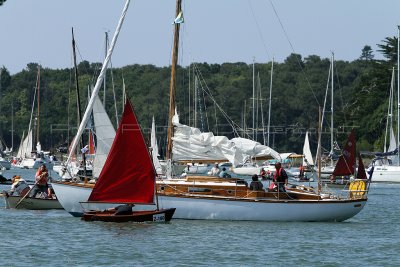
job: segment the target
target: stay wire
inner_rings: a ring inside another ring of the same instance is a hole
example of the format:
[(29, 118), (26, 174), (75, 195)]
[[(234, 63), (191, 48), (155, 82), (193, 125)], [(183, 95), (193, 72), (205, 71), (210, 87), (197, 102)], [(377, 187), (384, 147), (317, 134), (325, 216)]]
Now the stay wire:
[[(292, 50), (292, 52), (296, 54), (294, 47), (286, 31), (273, 3), (272, 0), (269, 0), (270, 3), (276, 16), (281, 27), (288, 42)], [(317, 102), (318, 106), (320, 106), (319, 102), (308, 78), (305, 72), (303, 67), (302, 67), (301, 63), (297, 57), (297, 62), (299, 66), (301, 71), (304, 76), (311, 91), (313, 95), (316, 102)]]

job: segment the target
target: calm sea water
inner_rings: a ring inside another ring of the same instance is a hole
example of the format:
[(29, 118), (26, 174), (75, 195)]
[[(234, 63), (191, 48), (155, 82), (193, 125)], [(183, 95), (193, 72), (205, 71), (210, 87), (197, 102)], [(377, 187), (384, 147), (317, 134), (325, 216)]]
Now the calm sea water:
[[(0, 266), (266, 266), (400, 266), (400, 231), (399, 222), (400, 184), (372, 184), (367, 205), (357, 216), (345, 222), (339, 223), (284, 223), (174, 220), (167, 224), (153, 224), (84, 222), (60, 210), (46, 211), (8, 210), (4, 209), (4, 202), (0, 200)], [(19, 170), (25, 179), (33, 178), (33, 171)], [(11, 170), (3, 174), (8, 179), (17, 171)], [(10, 186), (0, 186), (1, 190)]]

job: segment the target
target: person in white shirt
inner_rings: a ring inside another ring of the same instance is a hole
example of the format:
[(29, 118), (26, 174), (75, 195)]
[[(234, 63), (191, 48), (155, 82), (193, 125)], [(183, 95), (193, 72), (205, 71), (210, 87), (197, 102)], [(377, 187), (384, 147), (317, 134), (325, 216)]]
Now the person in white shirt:
[(214, 167), (211, 169), (210, 174), (212, 176), (218, 176), (220, 172), (220, 170), (217, 162)]

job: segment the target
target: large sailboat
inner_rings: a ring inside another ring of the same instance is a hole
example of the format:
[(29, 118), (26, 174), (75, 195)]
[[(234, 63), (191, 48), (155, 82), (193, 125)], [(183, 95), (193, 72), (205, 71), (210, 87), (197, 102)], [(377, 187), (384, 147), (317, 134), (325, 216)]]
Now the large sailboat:
[[(367, 191), (355, 189), (346, 196), (340, 196), (303, 186), (289, 187), (283, 192), (261, 190), (257, 191), (250, 190), (245, 180), (233, 178), (222, 178), (206, 176), (187, 176), (183, 178), (175, 178), (157, 179), (156, 184), (159, 205), (160, 209), (176, 208), (174, 218), (187, 219), (220, 220), (281, 221), (344, 221), (354, 216), (361, 211), (367, 201)], [(94, 185), (82, 183), (73, 183), (60, 181), (52, 185), (63, 207), (71, 214), (77, 216), (82, 216), (83, 210), (80, 202), (87, 201), (93, 189)], [(171, 72), (170, 93), (167, 160), (172, 159), (173, 149), (172, 143), (174, 131), (173, 119), (175, 111), (174, 91), (176, 86), (175, 81), (175, 72), (177, 63), (180, 23), (175, 19), (174, 41)], [(101, 71), (81, 124), (78, 130), (78, 134), (82, 134), (85, 121), (92, 108), (92, 103), (99, 90), (98, 83), (102, 81), (102, 71)], [(177, 0), (176, 19), (182, 17), (181, 0)], [(112, 52), (112, 44), (108, 53)], [(104, 206), (96, 207), (101, 210)], [(72, 146), (76, 146), (76, 141)]]

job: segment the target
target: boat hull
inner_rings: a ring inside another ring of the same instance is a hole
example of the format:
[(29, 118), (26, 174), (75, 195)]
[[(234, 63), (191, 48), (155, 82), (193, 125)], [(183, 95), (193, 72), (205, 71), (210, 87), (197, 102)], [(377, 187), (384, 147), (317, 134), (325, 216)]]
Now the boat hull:
[(389, 166), (375, 166), (371, 181), (373, 183), (377, 182), (396, 183), (400, 183), (400, 166), (393, 166), (387, 165)]
[[(63, 182), (56, 182), (52, 181), (52, 186), (62, 207), (68, 212), (75, 217), (82, 217), (85, 210), (103, 210), (115, 207), (121, 204), (119, 203), (86, 203), (92, 191), (94, 184), (86, 184)], [(136, 205), (133, 210), (149, 210), (154, 209), (154, 205)]]
[(305, 201), (293, 201), (289, 200), (283, 201), (275, 201), (245, 200), (225, 199), (197, 198), (166, 196), (159, 196), (159, 202), (160, 208), (165, 208), (176, 207), (176, 212), (173, 218), (182, 219), (222, 220), (247, 221), (294, 221), (298, 222), (307, 221), (328, 221), (337, 222), (344, 221), (354, 216), (362, 210), (368, 200), (364, 199), (343, 201), (337, 200)]
[(23, 200), (22, 201), (16, 208), (16, 206), (21, 199), (21, 197), (19, 196), (8, 196), (4, 193), (3, 196), (5, 201), (5, 205), (7, 209), (21, 209), (38, 210), (59, 209), (63, 209), (63, 208), (60, 203), (57, 199), (52, 199), (32, 198), (28, 197)]
[[(273, 199), (269, 200), (257, 199), (230, 198), (199, 196), (169, 196), (158, 194), (159, 208), (162, 209), (177, 208), (173, 218), (184, 219), (217, 220), (248, 221), (344, 221), (354, 216), (362, 210), (368, 199), (340, 200), (331, 199), (302, 201), (285, 199), (279, 200)], [(82, 216), (84, 212), (82, 205), (78, 202), (86, 202), (92, 189), (74, 185), (69, 185), (61, 183), (53, 183), (53, 187), (63, 207), (71, 214), (78, 217)], [(117, 206), (118, 203), (99, 206), (85, 207), (85, 210), (100, 210)]]
[(96, 211), (88, 212), (83, 214), (82, 220), (89, 221), (93, 221), (116, 222), (169, 222), (172, 218), (175, 212), (175, 208), (168, 209), (157, 210), (139, 211), (135, 211), (131, 213), (133, 214), (127, 215), (116, 215), (112, 212), (106, 211), (100, 212)]

